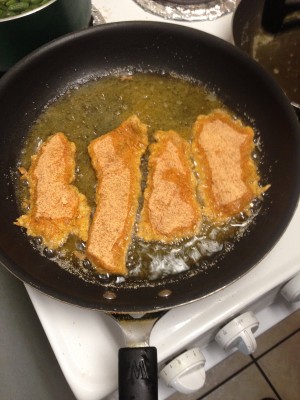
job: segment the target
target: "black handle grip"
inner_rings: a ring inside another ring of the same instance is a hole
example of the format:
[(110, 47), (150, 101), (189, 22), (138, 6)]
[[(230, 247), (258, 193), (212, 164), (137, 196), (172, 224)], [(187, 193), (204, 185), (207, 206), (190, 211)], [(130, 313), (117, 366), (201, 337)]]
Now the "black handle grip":
[(157, 351), (155, 347), (142, 347), (140, 348), (121, 348), (119, 351), (119, 400), (158, 400), (157, 355)]

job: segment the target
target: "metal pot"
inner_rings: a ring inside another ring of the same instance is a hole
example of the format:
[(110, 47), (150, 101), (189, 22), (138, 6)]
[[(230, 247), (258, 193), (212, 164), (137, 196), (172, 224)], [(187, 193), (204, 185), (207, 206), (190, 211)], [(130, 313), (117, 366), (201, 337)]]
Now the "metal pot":
[[(235, 45), (244, 51), (262, 65), (265, 69), (281, 87), (289, 98), (300, 120), (300, 33), (299, 35), (300, 19), (295, 17), (289, 20), (287, 19), (282, 23), (280, 14), (278, 19), (276, 14), (278, 11), (274, 6), (274, 15), (271, 13), (266, 15), (270, 20), (269, 24), (276, 26), (278, 22), (282, 25), (276, 34), (269, 32), (264, 29), (263, 22), (266, 18), (264, 8), (266, 2), (259, 0), (252, 0), (251, 2), (242, 0), (239, 4), (234, 15), (232, 25), (233, 37)], [(283, 8), (283, 14), (286, 7), (286, 12), (294, 7), (299, 10), (300, 2), (288, 2)], [(279, 12), (282, 5), (278, 1)]]
[(8, 18), (0, 19), (0, 47), (1, 51), (0, 64), (0, 72), (5, 72), (22, 57), (43, 44), (53, 39), (70, 32), (88, 27), (91, 17), (91, 0), (50, 0), (47, 4), (28, 12)]

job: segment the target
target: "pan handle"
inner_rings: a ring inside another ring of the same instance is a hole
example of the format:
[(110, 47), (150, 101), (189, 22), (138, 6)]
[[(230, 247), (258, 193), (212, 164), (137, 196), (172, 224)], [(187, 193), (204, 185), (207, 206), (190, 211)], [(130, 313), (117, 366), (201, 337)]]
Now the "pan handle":
[(158, 400), (158, 383), (157, 360), (157, 348), (148, 346), (150, 347), (123, 348), (119, 349), (119, 400)]

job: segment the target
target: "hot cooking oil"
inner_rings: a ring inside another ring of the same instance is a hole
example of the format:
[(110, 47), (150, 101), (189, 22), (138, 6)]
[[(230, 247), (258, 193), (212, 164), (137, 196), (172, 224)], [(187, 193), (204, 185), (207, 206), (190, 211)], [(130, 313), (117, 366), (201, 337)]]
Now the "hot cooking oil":
[[(76, 179), (74, 183), (83, 194), (85, 194), (91, 207), (95, 210), (95, 197), (96, 179), (87, 150), (88, 145), (93, 139), (114, 129), (130, 116), (136, 114), (142, 122), (148, 125), (149, 141), (156, 130), (175, 130), (184, 138), (190, 142), (193, 123), (199, 114), (207, 114), (217, 108), (226, 108), (219, 99), (199, 82), (192, 82), (184, 78), (165, 74), (136, 73), (131, 75), (110, 76), (91, 81), (68, 90), (46, 107), (31, 129), (19, 160), (19, 165), (29, 169), (32, 154), (36, 154), (39, 145), (49, 136), (57, 132), (63, 132), (76, 146)], [(259, 210), (259, 202), (254, 203), (252, 216), (239, 215), (223, 226), (213, 226), (204, 220), (201, 230), (197, 236), (189, 239), (182, 239), (171, 244), (157, 243), (146, 243), (134, 235), (127, 257), (127, 265), (129, 272), (128, 280), (144, 279), (153, 280), (186, 271), (197, 265), (207, 268), (209, 259), (217, 253), (229, 251), (235, 239), (248, 229), (253, 217)], [(58, 251), (50, 252), (42, 246), (41, 240), (33, 239), (34, 246), (44, 255), (53, 259), (63, 268), (89, 281), (115, 283), (122, 282), (124, 278), (110, 277), (105, 273), (97, 275), (92, 265), (84, 256), (85, 243), (80, 242), (74, 237), (70, 237), (66, 244)], [(20, 180), (17, 190), (21, 212), (25, 213), (24, 204), (28, 204), (28, 187)], [(142, 164), (143, 181), (141, 189), (145, 188), (147, 169), (147, 155)]]

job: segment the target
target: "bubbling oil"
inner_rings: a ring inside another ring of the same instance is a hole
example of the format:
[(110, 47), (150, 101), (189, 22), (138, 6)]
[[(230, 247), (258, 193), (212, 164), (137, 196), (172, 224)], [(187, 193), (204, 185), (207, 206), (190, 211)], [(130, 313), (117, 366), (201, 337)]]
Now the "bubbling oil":
[[(175, 130), (184, 138), (190, 142), (192, 127), (198, 115), (207, 114), (218, 108), (222, 108), (229, 112), (215, 94), (208, 90), (200, 82), (193, 82), (181, 77), (164, 74), (143, 73), (103, 77), (69, 89), (53, 102), (47, 106), (31, 128), (17, 165), (29, 168), (32, 155), (36, 153), (41, 143), (56, 132), (63, 132), (76, 146), (76, 178), (74, 183), (87, 198), (90, 206), (95, 209), (96, 178), (90, 160), (87, 148), (91, 140), (114, 129), (130, 116), (136, 114), (142, 122), (147, 124), (150, 143), (155, 130)], [(240, 214), (221, 226), (214, 226), (204, 219), (199, 234), (189, 239), (182, 239), (169, 244), (143, 241), (134, 234), (127, 255), (127, 266), (129, 273), (127, 277), (118, 277), (99, 273), (85, 256), (85, 244), (72, 235), (59, 251), (51, 251), (43, 246), (39, 238), (32, 238), (33, 246), (44, 256), (52, 259), (63, 268), (89, 282), (103, 284), (119, 284), (125, 281), (147, 280), (152, 281), (183, 272), (200, 265), (204, 271), (209, 265), (209, 261), (214, 255), (225, 253), (231, 250), (235, 242), (248, 230), (260, 208), (260, 202), (256, 199), (251, 208), (251, 215)], [(28, 196), (28, 185), (19, 179), (16, 190), (21, 212), (27, 212)], [(142, 162), (142, 190), (146, 187), (147, 165), (147, 153)], [(141, 199), (134, 231), (135, 233), (142, 205)]]

